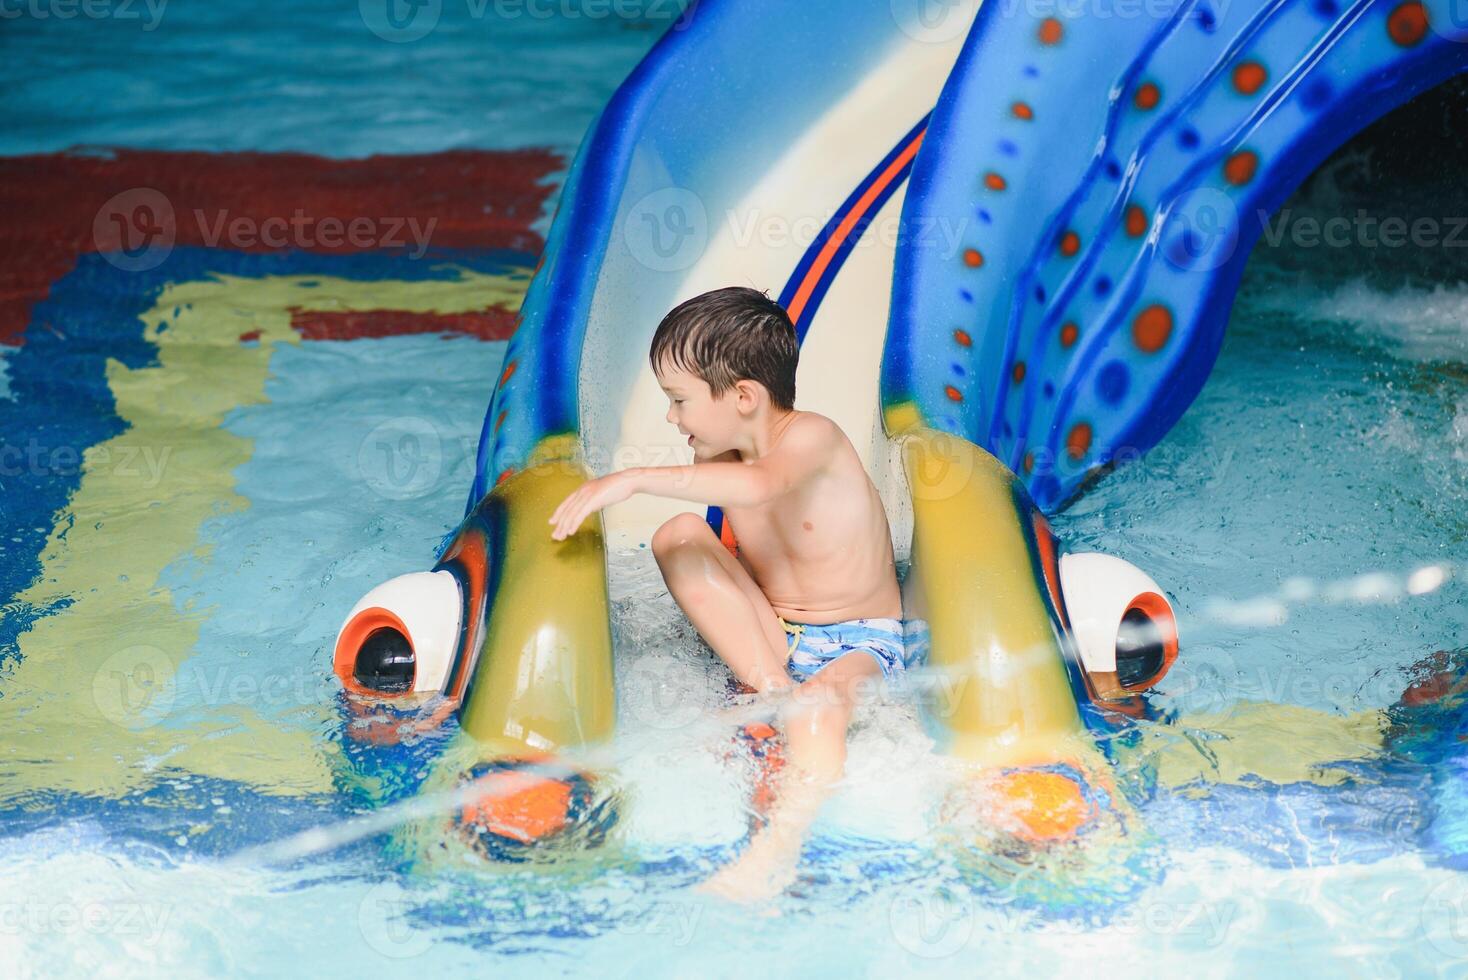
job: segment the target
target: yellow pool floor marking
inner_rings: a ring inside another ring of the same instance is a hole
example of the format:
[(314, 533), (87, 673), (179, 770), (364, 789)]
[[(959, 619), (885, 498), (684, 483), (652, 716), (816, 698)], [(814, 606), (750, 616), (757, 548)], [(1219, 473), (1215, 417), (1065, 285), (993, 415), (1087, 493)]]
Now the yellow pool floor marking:
[(1293, 704), (1245, 702), (1218, 713), (1184, 716), (1175, 725), (1146, 727), (1142, 750), (1156, 766), (1159, 784), (1170, 787), (1196, 786), (1203, 792), (1209, 784), (1241, 784), (1260, 779), (1276, 784), (1307, 782), (1328, 786), (1344, 782), (1351, 774), (1333, 764), (1371, 758), (1382, 752), (1384, 715), (1379, 711), (1336, 714)]
[[(58, 517), (42, 554), (41, 578), (16, 599), (42, 606), (70, 596), (73, 605), (39, 621), (18, 639), (21, 656), (0, 678), (0, 789), (9, 795), (23, 789), (46, 788), (115, 796), (148, 781), (156, 770), (180, 770), (257, 785), (268, 792), (292, 794), (328, 790), (332, 783), (325, 753), (336, 749), (321, 736), (331, 727), (330, 705), (293, 714), (288, 728), (223, 693), (220, 705), (175, 712), (170, 687), (175, 671), (194, 651), (207, 610), (181, 610), (158, 577), (171, 562), (190, 553), (207, 566), (210, 548), (197, 537), (208, 518), (245, 510), (250, 502), (236, 493), (234, 471), (252, 457), (254, 443), (221, 427), (227, 412), (263, 403), (273, 345), (300, 342), (290, 325), (292, 307), (314, 310), (396, 309), (450, 314), (519, 306), (528, 276), (463, 273), (458, 280), (362, 282), (318, 275), (247, 278), (224, 275), (167, 287), (144, 319), (144, 337), (157, 346), (157, 365), (134, 369), (109, 360), (106, 376), (128, 430), (85, 451), (79, 489)], [(239, 335), (259, 330), (259, 344), (241, 344)], [(324, 663), (299, 665), (299, 670), (327, 669)]]

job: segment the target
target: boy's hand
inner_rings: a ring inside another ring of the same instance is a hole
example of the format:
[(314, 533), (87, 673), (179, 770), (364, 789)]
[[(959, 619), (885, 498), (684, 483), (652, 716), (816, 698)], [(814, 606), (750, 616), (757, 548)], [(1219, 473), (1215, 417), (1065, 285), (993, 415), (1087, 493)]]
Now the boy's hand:
[(560, 504), (547, 522), (553, 525), (552, 539), (560, 541), (575, 533), (589, 514), (628, 499), (635, 491), (635, 470), (623, 470), (604, 477), (587, 481)]

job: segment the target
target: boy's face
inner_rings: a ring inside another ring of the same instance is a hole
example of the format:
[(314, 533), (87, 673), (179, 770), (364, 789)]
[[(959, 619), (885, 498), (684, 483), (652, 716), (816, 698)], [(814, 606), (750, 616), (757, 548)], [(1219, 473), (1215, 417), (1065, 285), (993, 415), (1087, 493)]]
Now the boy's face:
[(688, 444), (699, 456), (708, 457), (719, 455), (733, 447), (741, 430), (743, 421), (739, 408), (741, 394), (737, 388), (726, 392), (718, 400), (712, 397), (709, 386), (704, 380), (673, 365), (665, 364), (656, 374), (658, 382), (669, 398), (670, 404), (666, 419), (688, 437)]

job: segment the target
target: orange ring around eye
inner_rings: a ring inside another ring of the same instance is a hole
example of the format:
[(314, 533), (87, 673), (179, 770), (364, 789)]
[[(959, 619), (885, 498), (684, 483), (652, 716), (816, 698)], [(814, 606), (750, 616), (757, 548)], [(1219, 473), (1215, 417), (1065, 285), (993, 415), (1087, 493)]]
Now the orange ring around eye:
[(443, 680), (442, 692), (456, 704), (462, 700), (474, 667), (472, 651), (478, 650), (482, 636), (487, 589), (489, 557), (484, 533), (476, 526), (471, 526), (456, 539), (440, 559), (436, 570), (446, 570), (450, 564), (458, 564), (463, 576), (453, 573), (463, 594), (462, 616), (467, 617), (461, 628), (449, 669)]
[[(358, 683), (354, 676), (356, 656), (365, 640), (376, 630), (382, 628), (392, 628), (399, 632), (412, 647), (412, 636), (400, 618), (386, 608), (374, 606), (364, 609), (355, 615), (343, 630), (337, 642), (333, 657), (333, 671), (348, 691), (354, 694), (377, 698), (402, 698), (414, 693), (412, 684), (403, 692), (385, 692), (369, 689)], [(413, 674), (416, 680), (416, 662)]]
[(1128, 691), (1140, 691), (1150, 687), (1167, 674), (1177, 659), (1179, 648), (1179, 642), (1176, 618), (1166, 600), (1154, 591), (1138, 594), (1128, 605), (1122, 615), (1135, 609), (1145, 614), (1158, 628), (1162, 636), (1164, 651), (1163, 662), (1159, 670), (1145, 680), (1122, 688)]

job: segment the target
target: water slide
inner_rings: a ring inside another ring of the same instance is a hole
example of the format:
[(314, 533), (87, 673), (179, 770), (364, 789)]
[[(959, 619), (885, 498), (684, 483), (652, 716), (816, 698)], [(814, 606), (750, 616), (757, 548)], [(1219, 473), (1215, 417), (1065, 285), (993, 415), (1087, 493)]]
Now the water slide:
[[(461, 758), (538, 760), (612, 735), (615, 703), (606, 586), (608, 553), (648, 545), (657, 526), (689, 504), (643, 496), (609, 509), (565, 542), (550, 541), (545, 518), (585, 478), (629, 466), (690, 462), (645, 357), (655, 325), (676, 303), (710, 288), (740, 283), (770, 290), (789, 311), (802, 341), (796, 407), (833, 417), (856, 446), (887, 506), (899, 560), (911, 561), (903, 586), (905, 619), (925, 624), (931, 670), (966, 682), (952, 710), (929, 720), (941, 750), (971, 761), (1028, 803), (1033, 838), (1074, 833), (1105, 765), (1089, 733), (1146, 712), (1144, 693), (1178, 656), (1177, 624), (1163, 590), (1142, 572), (1108, 555), (1068, 554), (1045, 520), (1099, 474), (1156, 445), (1201, 388), (1220, 345), (1234, 291), (1263, 217), (1348, 136), (1421, 90), (1468, 68), (1468, 38), (1441, 4), (1182, 0), (1167, 10), (1038, 12), (1000, 3), (779, 4), (765, 0), (704, 0), (673, 25), (596, 119), (576, 158), (487, 412), (467, 514), (430, 571), (401, 576), (371, 591), (348, 615), (333, 654), (361, 736), (389, 743), (458, 715)], [(733, 534), (714, 507), (706, 515), (728, 543)], [(522, 819), (527, 839), (558, 822)]]

